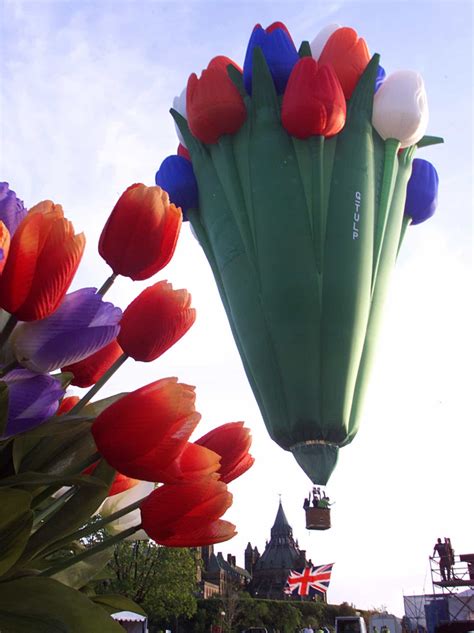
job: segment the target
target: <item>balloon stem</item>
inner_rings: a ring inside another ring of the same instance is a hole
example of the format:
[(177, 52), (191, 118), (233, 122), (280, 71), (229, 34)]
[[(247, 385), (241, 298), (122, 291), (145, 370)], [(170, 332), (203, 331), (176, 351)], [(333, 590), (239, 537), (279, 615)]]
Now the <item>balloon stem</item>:
[(98, 295), (104, 296), (105, 294), (110, 288), (113, 284), (116, 278), (117, 278), (117, 274), (113, 273), (103, 284), (99, 290), (97, 292)]
[(127, 537), (132, 535), (140, 529), (140, 526), (134, 526), (110, 538), (105, 539), (104, 541), (97, 545), (89, 548), (77, 555), (70, 557), (62, 558), (59, 562), (43, 571), (38, 574), (40, 576), (52, 576), (67, 568), (92, 556), (118, 543)]
[(402, 227), (400, 235), (398, 247), (397, 252), (397, 259), (408, 227), (411, 223), (411, 219), (410, 217), (405, 215), (403, 218)]
[(120, 367), (128, 358), (127, 354), (123, 353), (105, 373), (101, 377), (91, 388), (75, 406), (70, 410), (69, 415), (77, 415), (83, 408), (91, 399), (102, 387), (109, 379)]
[(375, 286), (381, 255), (383, 248), (383, 244), (388, 218), (390, 206), (393, 195), (398, 167), (398, 163), (396, 157), (401, 143), (395, 139), (387, 139), (385, 143), (385, 153), (382, 184), (382, 188), (375, 232), (374, 249), (374, 263), (372, 279), (372, 293)]
[(312, 173), (312, 219), (317, 270), (321, 273), (324, 254), (324, 250), (326, 223), (325, 200), (324, 173), (324, 136), (315, 136), (310, 139), (311, 147)]

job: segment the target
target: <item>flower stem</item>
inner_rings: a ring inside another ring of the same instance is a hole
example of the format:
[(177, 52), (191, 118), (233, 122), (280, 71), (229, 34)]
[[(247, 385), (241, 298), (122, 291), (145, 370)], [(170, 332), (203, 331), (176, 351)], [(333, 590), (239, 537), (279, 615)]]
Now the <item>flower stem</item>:
[(324, 249), (326, 220), (324, 181), (324, 136), (311, 136), (310, 141), (312, 169), (312, 210), (314, 243), (317, 268), (320, 273), (322, 272), (323, 253)]
[(4, 345), (13, 331), (18, 321), (18, 320), (14, 315), (10, 315), (0, 335), (0, 351)]
[(396, 159), (400, 144), (399, 140), (389, 138), (385, 142), (385, 151), (382, 186), (378, 214), (376, 221), (373, 260), (372, 290), (375, 286), (380, 261), (389, 212), (394, 190), (398, 168), (398, 164)]
[(46, 518), (48, 518), (61, 508), (75, 493), (78, 489), (76, 487), (72, 487), (66, 492), (50, 504), (45, 508), (36, 513), (33, 522), (33, 527), (35, 528)]
[(397, 258), (401, 247), (408, 227), (411, 223), (412, 219), (408, 216), (405, 215), (403, 218), (402, 225), (401, 233), (400, 234), (398, 247), (397, 254)]
[(113, 273), (103, 284), (96, 294), (103, 296), (104, 296), (107, 291), (108, 291), (113, 284), (116, 278), (117, 278), (117, 274)]
[(78, 540), (86, 537), (96, 532), (109, 523), (116, 520), (138, 508), (146, 497), (143, 498), (110, 515), (92, 523), (87, 525), (80, 529), (68, 535), (62, 539), (54, 543), (54, 551), (68, 544), (72, 541)]
[(102, 387), (109, 379), (120, 367), (128, 358), (127, 354), (123, 353), (114, 363), (91, 388), (75, 406), (73, 407), (69, 413), (71, 415), (77, 415), (83, 408), (91, 399)]
[(38, 574), (40, 576), (51, 576), (104, 550), (109, 548), (129, 536), (130, 536), (139, 530), (142, 526), (134, 526), (110, 538), (95, 546), (87, 548), (86, 550), (75, 556), (65, 558)]

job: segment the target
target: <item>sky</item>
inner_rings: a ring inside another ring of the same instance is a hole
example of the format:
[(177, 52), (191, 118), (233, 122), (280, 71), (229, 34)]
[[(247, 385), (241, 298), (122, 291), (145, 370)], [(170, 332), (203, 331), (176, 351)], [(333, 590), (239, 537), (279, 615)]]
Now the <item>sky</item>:
[[(62, 204), (66, 215), (87, 237), (86, 253), (72, 288), (100, 285), (111, 272), (96, 251), (102, 226), (120, 194), (134, 181), (153, 186), (155, 173), (164, 157), (176, 153), (177, 141), (169, 109), (192, 72), (200, 73), (212, 57), (223, 53), (242, 65), (250, 31), (257, 22), (265, 26), (279, 19), (287, 25), (296, 43), (311, 39), (329, 22), (353, 27), (366, 39), (371, 53), (378, 52), (385, 70), (414, 69), (424, 76), (430, 110), (429, 134), (443, 136), (446, 144), (420, 150), (417, 155), (434, 163), (440, 177), (439, 206), (431, 221), (409, 229), (394, 274), (365, 412), (359, 433), (351, 445), (343, 449), (327, 490), (335, 503), (332, 512), (333, 529), (323, 532), (305, 531), (302, 501), (312, 485), (291, 456), (270, 440), (249, 387), (206, 260), (188, 225), (184, 225), (173, 261), (157, 276), (191, 292), (199, 318), (188, 334), (161, 358), (150, 364), (126, 363), (103, 390), (103, 395), (136, 388), (165, 376), (178, 376), (180, 381), (197, 386), (197, 409), (203, 415), (196, 437), (224, 422), (242, 420), (252, 429), (255, 467), (230, 486), (235, 502), (225, 517), (237, 524), (238, 536), (215, 550), (235, 554), (243, 567), (243, 552), (249, 540), (262, 553), (281, 500), (299, 545), (316, 564), (335, 563), (328, 599), (331, 603), (350, 602), (363, 609), (385, 605), (392, 614), (403, 615), (403, 595), (432, 592), (428, 561), (436, 537), (450, 537), (456, 553), (474, 552), (472, 485), (473, 445), (472, 376), (472, 4), (468, 2), (369, 2), (334, 0), (323, 2), (240, 2), (82, 1), (2, 0), (0, 19), (0, 180), (7, 181), (29, 208), (44, 198)], [(121, 278), (106, 297), (123, 308), (151, 281), (135, 282)]]

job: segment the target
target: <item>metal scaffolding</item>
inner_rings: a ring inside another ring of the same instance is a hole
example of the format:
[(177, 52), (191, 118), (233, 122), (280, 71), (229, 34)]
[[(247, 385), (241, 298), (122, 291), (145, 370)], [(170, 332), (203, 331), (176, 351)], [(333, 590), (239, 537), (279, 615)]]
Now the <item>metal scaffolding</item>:
[(474, 620), (474, 554), (452, 555), (448, 559), (430, 557), (430, 565), (433, 590), (433, 595), (441, 599), (445, 597), (450, 622), (457, 622)]

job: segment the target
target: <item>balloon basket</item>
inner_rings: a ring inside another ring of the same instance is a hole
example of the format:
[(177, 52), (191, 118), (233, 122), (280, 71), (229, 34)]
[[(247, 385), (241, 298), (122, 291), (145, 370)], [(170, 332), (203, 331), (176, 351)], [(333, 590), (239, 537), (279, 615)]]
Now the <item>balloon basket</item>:
[(331, 528), (331, 512), (329, 508), (323, 508), (311, 507), (306, 509), (306, 528), (310, 530), (326, 530)]

